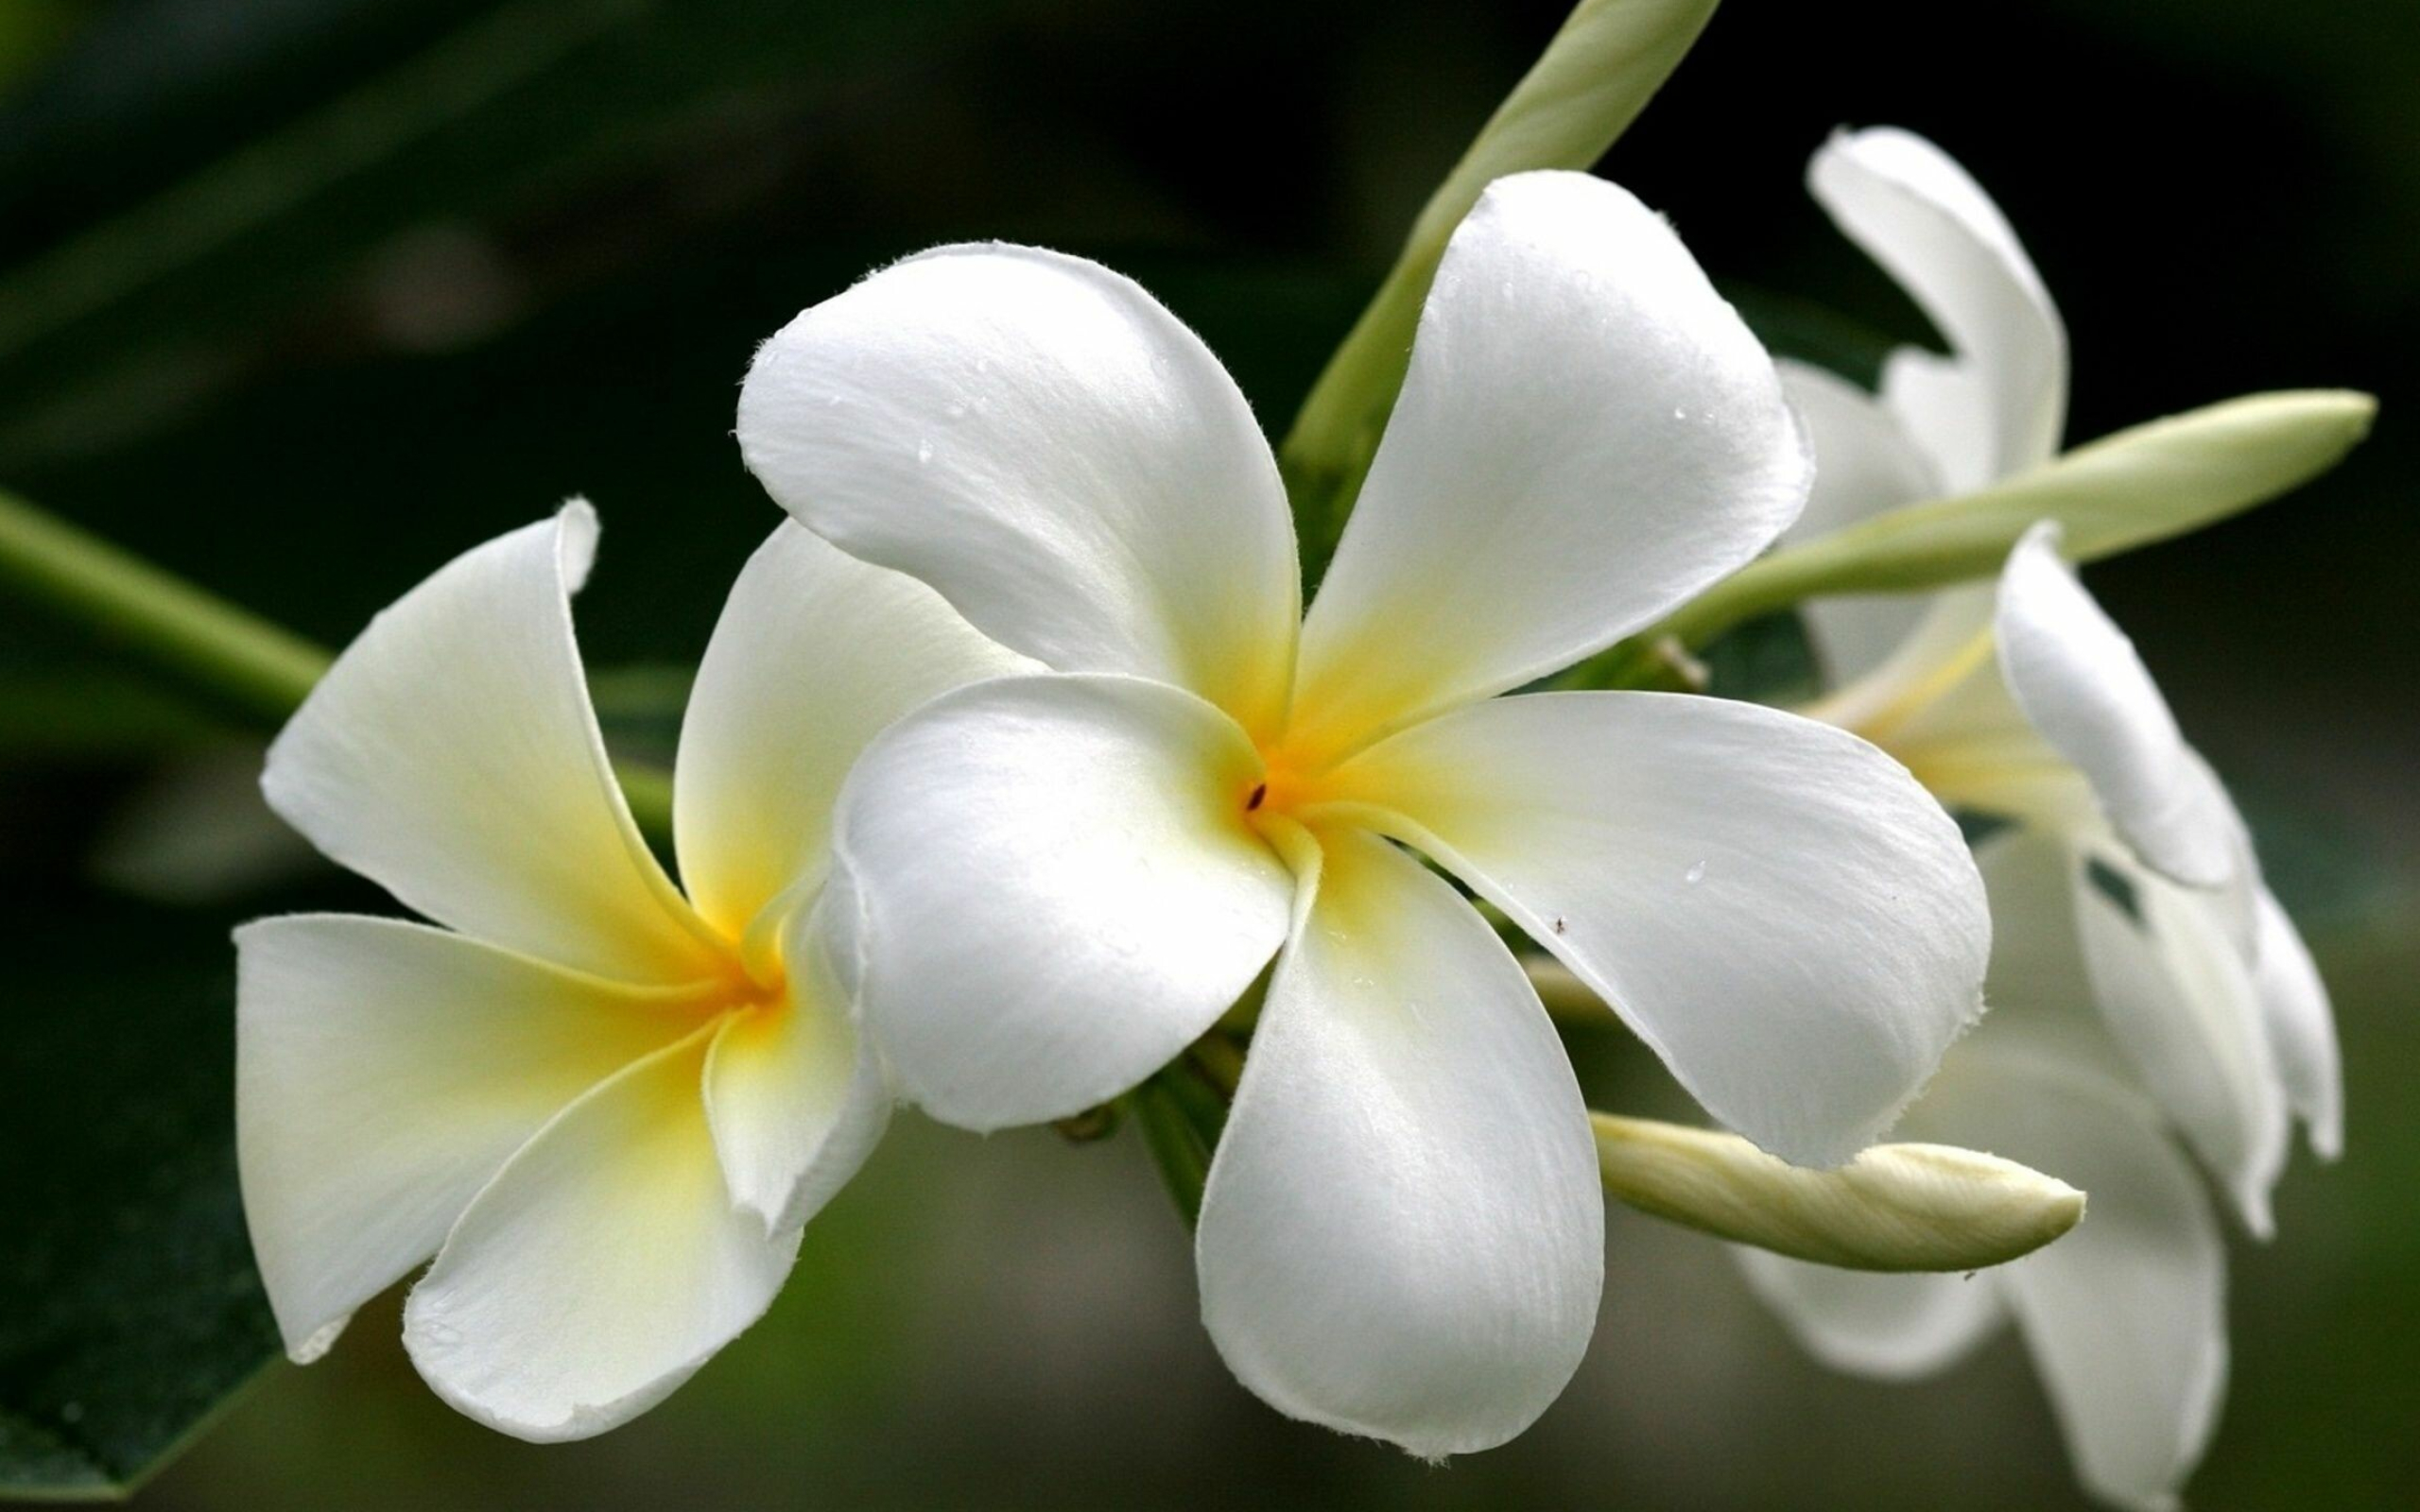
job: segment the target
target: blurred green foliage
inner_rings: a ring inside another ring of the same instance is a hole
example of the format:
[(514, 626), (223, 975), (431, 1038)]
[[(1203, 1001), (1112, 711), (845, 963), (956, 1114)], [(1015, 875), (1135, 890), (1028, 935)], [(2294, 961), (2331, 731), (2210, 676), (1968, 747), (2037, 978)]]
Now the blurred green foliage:
[[(1032, 239), (1103, 257), (1142, 278), (1225, 357), (1272, 430), (1280, 430), (1441, 172), (1561, 18), (1556, 4), (1060, 0), (14, 0), (0, 8), (0, 482), (332, 645), (454, 552), (587, 491), (608, 526), (580, 625), (616, 745), (659, 759), (725, 584), (774, 519), (727, 438), (736, 382), (755, 340), (888, 257), (953, 236)], [(1960, 154), (2011, 211), (2076, 333), (2078, 439), (2247, 389), (2343, 383), (2383, 395), (2381, 430), (2341, 473), (2289, 502), (2094, 575), (2259, 825), (2279, 889), (2310, 924), (2344, 1018), (2352, 1152), (2342, 1169), (2293, 1173), (2273, 1246), (2238, 1246), (2234, 1400), (2196, 1497), (2220, 1506), (2400, 1505), (2420, 1403), (2420, 1232), (2406, 1194), (2420, 1150), (2400, 1068), (2414, 1063), (2415, 854), (2412, 443), (2398, 413), (2419, 372), (2420, 11), (2398, 0), (2312, 7), (2039, 0), (1991, 19), (1883, 0), (1861, 9), (1733, 7), (1606, 166), (1674, 220), (1778, 348), (1857, 372), (1924, 322), (1820, 220), (1796, 183), (1805, 156), (1836, 123), (1905, 123)], [(280, 1366), (144, 1499), (185, 1508), (805, 1503), (869, 1506), (1634, 1504), (2043, 1507), (2075, 1502), (2046, 1411), (2012, 1349), (1923, 1387), (1831, 1378), (1796, 1356), (1703, 1242), (1617, 1216), (1603, 1332), (1574, 1392), (1525, 1440), (1443, 1472), (1273, 1418), (1225, 1378), (1194, 1321), (1185, 1241), (1132, 1133), (1078, 1147), (1041, 1131), (977, 1142), (910, 1120), (816, 1226), (776, 1313), (659, 1412), (596, 1444), (532, 1450), (458, 1419), (413, 1381), (385, 1303), (311, 1371)], [(0, 600), (0, 870), (11, 990), (0, 1045), (0, 1467), (65, 1490), (133, 1478), (272, 1351), (232, 1187), (228, 925), (274, 908), (392, 906), (330, 869), (228, 868), (210, 903), (136, 904), (95, 881), (95, 854), (142, 850), (142, 796), (240, 739), (71, 630)], [(1650, 1062), (1610, 1030), (1578, 1043), (1592, 1093), (1625, 1111), (1687, 1114)], [(1724, 687), (1773, 689), (1805, 669), (1786, 621), (1715, 648)]]

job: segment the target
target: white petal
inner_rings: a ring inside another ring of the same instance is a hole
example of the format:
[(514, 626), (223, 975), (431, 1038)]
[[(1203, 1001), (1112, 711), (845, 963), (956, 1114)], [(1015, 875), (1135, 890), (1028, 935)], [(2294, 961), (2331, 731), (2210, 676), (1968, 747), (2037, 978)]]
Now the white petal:
[(510, 533), (458, 557), (379, 615), (334, 665), (271, 747), (262, 786), (271, 806), (330, 857), (379, 883), (421, 914), (488, 941), (600, 975), (656, 982), (700, 978), (716, 971), (717, 951), (638, 835), (605, 757), (574, 642), (567, 597), (586, 576), (597, 532), (593, 511), (576, 501), (552, 520)]
[(832, 809), (850, 765), (867, 742), (896, 718), (943, 691), (980, 678), (1033, 668), (1031, 663), (981, 638), (932, 591), (912, 578), (858, 561), (796, 525), (786, 524), (752, 556), (732, 591), (697, 676), (675, 768), (675, 832), (683, 883), (700, 912), (734, 939), (743, 936), (760, 908), (825, 865)]
[(2067, 360), (2064, 326), (2040, 279), (2002, 215), (1962, 168), (1926, 140), (1892, 128), (1838, 134), (1815, 155), (1808, 171), (1808, 188), (1842, 230), (1908, 290), (1949, 342), (1950, 360), (1906, 348), (1893, 356), (1882, 389), (1916, 441), (1931, 454), (1945, 484), (1962, 493), (2049, 458), (2057, 450), (2065, 421)]
[(1806, 496), (1811, 464), (1770, 358), (1664, 222), (1620, 188), (1583, 175), (1540, 171), (1496, 180), (1452, 238), (1427, 298), (1406, 382), (1336, 558), (1305, 626), (1295, 726), (1314, 745), (1369, 735), (1425, 713), (1523, 684), (1608, 645), (1748, 560), (1794, 518)]
[(2087, 777), (2109, 821), (2148, 865), (2180, 882), (2202, 887), (2218, 887), (2238, 874), (2236, 819), (2222, 790), (2190, 753), (2162, 696), (2130, 641), (2095, 602), (2057, 554), (2058, 528), (2047, 523), (2031, 529), (2011, 555), (2000, 583), (1996, 625), (2001, 665), (2009, 689), (2038, 731)]
[(2079, 935), (2078, 885), (2081, 859), (2067, 837), (2052, 830), (2025, 826), (1999, 830), (1976, 845), (1976, 859), (1987, 889), (1993, 931), (1986, 991), (1996, 1022), (2004, 1019), (2057, 1022), (2088, 1035), (2101, 1022)]
[(864, 1162), (887, 1125), (891, 1101), (878, 1057), (850, 1020), (850, 999), (836, 976), (819, 914), (810, 911), (789, 933), (786, 1001), (729, 1018), (712, 1043), (705, 1069), (704, 1094), (717, 1154), (734, 1203), (756, 1214), (770, 1234), (805, 1223)]
[(2106, 829), (2086, 779), (2037, 732), (2009, 693), (1992, 650), (1993, 594), (1989, 585), (1968, 585), (1939, 593), (1912, 633), (1878, 669), (1805, 711), (1869, 739), (1901, 761), (1945, 807), (2020, 821), (2056, 833)]
[(1747, 704), (1682, 696), (1593, 693), (1523, 696), (1473, 706), (1415, 727), (1352, 761), (1333, 778), (1339, 792), (1362, 800), (1515, 920), (1614, 1005), (1715, 1117), (1776, 1154), (1803, 1164), (1840, 1163), (1885, 1130), (1979, 1008), (1989, 936), (1983, 890), (1955, 824), (1904, 770), (1869, 744), (1824, 725)]
[[(1944, 1059), (1942, 1071), (1901, 1125), (1902, 1136), (1987, 1150), (2061, 1177), (2087, 1192), (2090, 1206), (2079, 1229), (2032, 1255), (1978, 1277), (2015, 1311), (2087, 1486), (2123, 1506), (2166, 1507), (2205, 1444), (2224, 1383), (2223, 1250), (2199, 1178), (2172, 1144), (2160, 1110), (2126, 1081), (2126, 1058), (2086, 1009), (2091, 993), (2078, 953), (2073, 856), (2057, 838), (2014, 832), (1989, 839), (1978, 853), (1994, 903), (1993, 1014)], [(1751, 1279), (1814, 1354), (1844, 1368), (1878, 1375), (1917, 1374), (1947, 1363), (1966, 1341), (1960, 1325), (1983, 1321), (1960, 1313), (1938, 1280), (1819, 1273), (1750, 1257)]]
[(1059, 670), (1129, 673), (1179, 683), (1254, 725), (1283, 708), (1300, 598), (1291, 522), (1273, 459), (1238, 389), (1201, 342), (1132, 281), (1083, 260), (1023, 247), (946, 247), (891, 266), (801, 315), (762, 348), (742, 389), (737, 433), (749, 465), (774, 498), (810, 528), (855, 555), (925, 579), (988, 635)]
[(1958, 1274), (1877, 1274), (1814, 1264), (1759, 1249), (1735, 1246), (1732, 1252), (1754, 1291), (1781, 1319), (1806, 1352), (1835, 1369), (1885, 1380), (1917, 1379), (1945, 1368), (1981, 1343), (2008, 1316), (1997, 1289), (1990, 1279)]
[(2290, 1108), (2307, 1125), (2312, 1150), (2324, 1159), (2336, 1160), (2342, 1150), (2342, 1078), (2339, 1051), (2328, 993), (2298, 932), (2274, 897), (2263, 886), (2257, 894), (2258, 940), (2256, 980), (2268, 1034)]
[(420, 924), (368, 918), (301, 916), (258, 921), (237, 931), (237, 1137), (246, 1211), (257, 1259), (287, 1348), (297, 1352), (434, 1252), (465, 1206), (508, 1158), (565, 1105), (621, 1067), (691, 1032), (701, 1020), (696, 1005), (668, 994), (599, 982)]
[(863, 757), (844, 797), (834, 887), (854, 895), (857, 944), (854, 981), (864, 1016), (906, 1094), (942, 1121), (984, 1130), (1068, 1116), (1128, 1090), (1204, 1031), (1250, 985), (1285, 937), (1292, 885), (1286, 868), (1243, 820), (1262, 764), (1239, 727), (1207, 703), (1169, 686), (1111, 676), (1002, 678), (946, 695), (879, 737)]
[(2223, 1247), (2200, 1180), (2165, 1135), (2157, 1110), (2086, 1057), (2055, 1046), (2021, 1042), (1996, 1014), (1971, 1048), (1962, 1046), (1941, 1086), (1921, 1108), (1927, 1138), (1954, 1138), (2054, 1173), (2089, 1193), (2087, 1216), (2074, 1233), (1992, 1274), (2002, 1283), (2085, 1485), (2121, 1506), (2153, 1509), (2175, 1506), (2177, 1487), (2202, 1455), (2222, 1398), (2226, 1372)]
[(1197, 1240), (1204, 1320), (1224, 1359), (1249, 1388), (1289, 1416), (1391, 1441), (1426, 1458), (1490, 1448), (1523, 1431), (1561, 1392), (1585, 1350), (1602, 1281), (1602, 1208), (1585, 1108), (1560, 1041), (1511, 954), (1451, 887), (1376, 836), (1343, 829), (1329, 834), (1315, 902), (1277, 969), (1237, 1096), (1208, 1177)]
[(2102, 857), (2103, 873), (2123, 879), (2135, 905), (2132, 917), (2090, 880), (2080, 860), (2071, 872), (2078, 932), (2096, 1001), (2115, 1040), (2126, 1050), (2140, 1080), (2176, 1124), (2187, 1142), (2234, 1196), (2251, 1231), (2265, 1237), (2271, 1230), (2270, 1194), (2286, 1160), (2290, 1130), (2284, 1091), (2255, 978), (2209, 897), (2185, 890), (2119, 858)]
[(405, 1308), (405, 1344), (424, 1379), (452, 1405), (497, 1430), (539, 1443), (587, 1437), (618, 1425), (657, 1403), (765, 1312), (789, 1270), (799, 1240), (795, 1228), (770, 1237), (758, 1218), (730, 1204), (699, 1091), (711, 1031), (702, 1031), (635, 1064), (581, 1097), (518, 1152), (464, 1212)]
[[(1936, 496), (1941, 491), (1928, 460), (1911, 443), (1896, 415), (1859, 387), (1819, 369), (1786, 360), (1779, 365), (1785, 389), (1805, 428), (1813, 450), (1815, 472), (1806, 506), (1787, 535), (1791, 541), (1806, 541), (1899, 506)], [(1806, 601), (1800, 610), (1828, 681), (1837, 687), (1883, 664), (1915, 629), (1932, 598), (1913, 593), (1838, 596)]]

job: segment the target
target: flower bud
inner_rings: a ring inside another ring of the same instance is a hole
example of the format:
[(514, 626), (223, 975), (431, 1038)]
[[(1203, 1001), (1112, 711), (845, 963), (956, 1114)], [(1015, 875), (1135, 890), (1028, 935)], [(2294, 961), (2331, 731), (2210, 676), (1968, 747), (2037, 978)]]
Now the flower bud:
[(2082, 1191), (2015, 1162), (1962, 1148), (1919, 1143), (1876, 1144), (1840, 1169), (1819, 1170), (1791, 1166), (1732, 1134), (1599, 1113), (1591, 1115), (1607, 1192), (1634, 1208), (1725, 1239), (1822, 1264), (1871, 1271), (1964, 1271), (2020, 1258), (2066, 1233), (2083, 1218), (2086, 1198)]
[(2187, 533), (2283, 494), (2329, 471), (2367, 435), (2377, 405), (2372, 395), (2347, 390), (2307, 390), (2244, 396), (2128, 428), (1974, 492), (1899, 507), (1773, 553), (1712, 591), (1708, 597), (1734, 599), (1732, 619), (1823, 594), (1917, 591), (1995, 574), (2025, 532), (2040, 520), (2061, 524), (2068, 559), (2086, 562)]

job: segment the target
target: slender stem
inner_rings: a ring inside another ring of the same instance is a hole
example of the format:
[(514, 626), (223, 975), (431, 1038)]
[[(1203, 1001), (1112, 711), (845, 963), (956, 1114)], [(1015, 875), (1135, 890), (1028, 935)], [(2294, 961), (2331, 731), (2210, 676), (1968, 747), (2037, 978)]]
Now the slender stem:
[(0, 578), (64, 618), (96, 628), (106, 639), (175, 678), (185, 688), (255, 722), (281, 723), (313, 688), (332, 660), (324, 648), (0, 490)]
[[(166, 676), (178, 688), (248, 725), (271, 731), (292, 715), (334, 660), (323, 647), (0, 490), (0, 581), (65, 620), (95, 629), (105, 641)], [(650, 765), (621, 763), (616, 773), (641, 830), (661, 843), (670, 831), (671, 785), (668, 775)]]
[(1188, 1229), (1197, 1225), (1207, 1174), (1210, 1154), (1178, 1095), (1156, 1075), (1127, 1094), (1136, 1126), (1140, 1129), (1159, 1173)]
[(1538, 60), (1508, 94), (1426, 201), (1385, 280), (1308, 394), (1280, 452), (1287, 481), (1315, 562), (1322, 560), (1338, 538), (1405, 376), (1418, 317), (1450, 237), (1491, 181), (1505, 175), (1540, 168), (1585, 169), (1601, 158), (1651, 100), (1693, 43), (1715, 9), (1715, 0), (1580, 0)]

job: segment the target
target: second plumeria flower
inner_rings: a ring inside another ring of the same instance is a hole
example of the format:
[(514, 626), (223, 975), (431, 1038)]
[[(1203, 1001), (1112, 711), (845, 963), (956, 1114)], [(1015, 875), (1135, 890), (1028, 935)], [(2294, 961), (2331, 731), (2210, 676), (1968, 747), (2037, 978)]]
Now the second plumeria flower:
[(859, 747), (887, 722), (946, 687), (1025, 664), (977, 635), (924, 586), (853, 559), (786, 523), (746, 567), (707, 651), (683, 729), (673, 797), (683, 896), (642, 840), (608, 764), (587, 694), (566, 600), (587, 576), (597, 526), (585, 503), (458, 557), (384, 612), (337, 662), (273, 747), (263, 784), (273, 807), (325, 852), (441, 925), (336, 914), (274, 918), (239, 930), (237, 1134), (246, 1211), (263, 1279), (290, 1354), (305, 1362), (324, 1351), (354, 1309), (435, 1255), (404, 1312), (411, 1359), (446, 1400), (491, 1426), (533, 1441), (587, 1437), (656, 1403), (763, 1313), (787, 1276), (804, 1222), (859, 1167), (884, 1128), (891, 1099), (836, 973), (834, 916), (821, 907), (832, 800)]
[(781, 504), (846, 550), (925, 580), (987, 634), (1055, 670), (949, 694), (871, 747), (843, 800), (835, 878), (855, 899), (859, 1001), (906, 1092), (942, 1120), (983, 1129), (1063, 1117), (1129, 1090), (1213, 1025), (1277, 957), (1249, 1060), (1209, 1177), (1196, 1240), (1206, 1326), (1237, 1376), (1284, 1412), (1438, 1456), (1502, 1443), (1553, 1400), (1584, 1351), (1601, 1283), (1601, 1201), (1585, 1108), (1561, 1046), (1515, 960), (1478, 912), (1411, 853), (1427, 856), (1511, 917), (1613, 1004), (1716, 1116), (1792, 1160), (1840, 1162), (1886, 1128), (1978, 1008), (1989, 929), (1979, 881), (1953, 824), (1895, 763), (1846, 732), (1746, 704), (1632, 693), (1498, 696), (1599, 649), (1750, 558), (1797, 514), (1810, 466), (1770, 359), (1661, 219), (1611, 183), (1555, 171), (1497, 181), (1453, 237), (1428, 298), (1402, 394), (1326, 582), (1305, 620), (1291, 525), (1276, 466), (1237, 388), (1203, 344), (1134, 284), (1090, 262), (1016, 246), (951, 247), (898, 264), (803, 315), (764, 347), (743, 389), (737, 432), (749, 464)]

